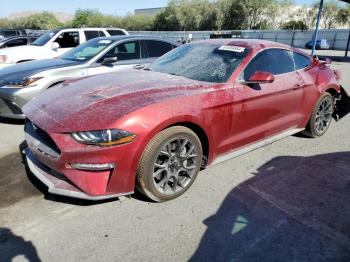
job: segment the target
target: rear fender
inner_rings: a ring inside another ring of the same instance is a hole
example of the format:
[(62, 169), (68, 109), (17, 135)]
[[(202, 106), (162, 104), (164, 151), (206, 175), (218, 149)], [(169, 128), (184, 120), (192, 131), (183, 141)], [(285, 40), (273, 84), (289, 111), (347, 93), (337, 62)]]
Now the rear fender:
[(347, 93), (345, 89), (341, 86), (340, 89), (340, 94), (338, 94), (335, 98), (335, 108), (333, 116), (336, 121), (340, 120), (342, 118), (347, 115), (350, 111), (350, 97)]

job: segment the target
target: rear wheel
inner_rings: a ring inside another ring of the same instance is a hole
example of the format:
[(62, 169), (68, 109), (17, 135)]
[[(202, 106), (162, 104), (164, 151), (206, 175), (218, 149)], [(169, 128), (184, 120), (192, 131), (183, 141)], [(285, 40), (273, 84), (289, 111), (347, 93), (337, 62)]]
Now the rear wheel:
[(202, 158), (202, 148), (201, 143), (197, 135), (191, 130), (182, 126), (175, 126), (166, 129), (157, 134), (148, 144), (141, 158), (137, 173), (137, 187), (142, 193), (154, 201), (160, 202), (173, 199), (183, 194), (192, 185), (200, 170)]
[(313, 137), (317, 137), (321, 136), (326, 132), (329, 127), (332, 120), (332, 116), (334, 111), (334, 101), (332, 95), (328, 93), (324, 93), (319, 99), (314, 107), (313, 112), (304, 132), (307, 136)]

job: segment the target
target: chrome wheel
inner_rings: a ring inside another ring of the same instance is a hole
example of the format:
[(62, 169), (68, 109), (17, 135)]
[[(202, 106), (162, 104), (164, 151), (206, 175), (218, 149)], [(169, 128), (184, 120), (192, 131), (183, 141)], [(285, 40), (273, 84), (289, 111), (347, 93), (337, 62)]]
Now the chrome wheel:
[(327, 96), (319, 105), (318, 109), (316, 113), (315, 126), (314, 125), (316, 132), (321, 134), (324, 133), (329, 126), (331, 122), (333, 111), (333, 104)]
[(184, 136), (180, 136), (171, 139), (164, 143), (157, 155), (153, 164), (153, 183), (159, 193), (167, 195), (172, 195), (184, 190), (189, 184), (196, 173), (201, 162), (199, 160), (199, 150), (194, 142), (188, 137)]

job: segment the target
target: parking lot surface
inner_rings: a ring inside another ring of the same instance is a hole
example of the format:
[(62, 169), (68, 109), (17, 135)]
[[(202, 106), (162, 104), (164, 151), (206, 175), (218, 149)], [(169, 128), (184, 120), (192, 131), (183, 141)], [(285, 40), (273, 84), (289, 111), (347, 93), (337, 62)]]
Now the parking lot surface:
[[(152, 203), (139, 196), (100, 203), (87, 202), (54, 196), (47, 194), (44, 187), (25, 170), (20, 153), (20, 145), (24, 138), (22, 125), (0, 124), (0, 261), (56, 261), (198, 261), (350, 261), (350, 116), (338, 122), (334, 121), (326, 134), (317, 140), (296, 135), (202, 171), (189, 191), (178, 199), (164, 203)], [(350, 93), (350, 63), (333, 63), (333, 67), (342, 70), (344, 78), (342, 84)]]

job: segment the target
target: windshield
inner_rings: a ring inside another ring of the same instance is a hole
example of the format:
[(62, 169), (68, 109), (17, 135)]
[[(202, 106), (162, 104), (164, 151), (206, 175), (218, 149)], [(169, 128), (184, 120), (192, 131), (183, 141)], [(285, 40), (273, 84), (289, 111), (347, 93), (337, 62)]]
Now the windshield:
[(90, 40), (71, 50), (59, 57), (59, 58), (64, 60), (79, 61), (83, 62), (87, 61), (91, 59), (101, 52), (103, 50), (107, 48), (113, 41), (112, 40), (100, 39), (97, 38)]
[(32, 43), (32, 45), (39, 46), (43, 46), (59, 32), (61, 30), (51, 30), (47, 32)]
[(196, 80), (210, 82), (221, 83), (226, 82), (243, 59), (248, 54), (249, 50), (246, 48), (235, 46), (212, 44), (187, 44), (174, 49), (157, 60), (150, 66), (150, 70), (165, 73), (181, 76), (191, 79)]

